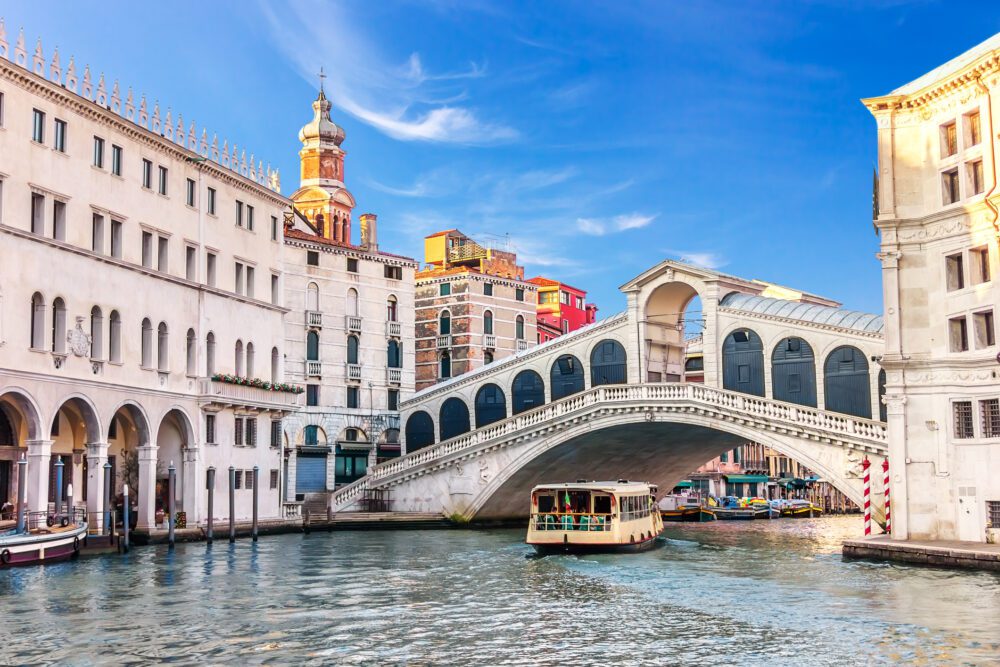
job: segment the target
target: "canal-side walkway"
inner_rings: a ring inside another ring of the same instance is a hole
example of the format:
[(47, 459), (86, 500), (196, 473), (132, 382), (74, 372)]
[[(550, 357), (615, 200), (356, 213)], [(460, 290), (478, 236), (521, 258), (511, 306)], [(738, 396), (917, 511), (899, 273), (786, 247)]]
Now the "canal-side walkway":
[(1000, 545), (962, 541), (946, 541), (894, 540), (886, 535), (864, 539), (844, 540), (842, 552), (845, 557), (867, 559), (883, 560), (943, 567), (1000, 571)]

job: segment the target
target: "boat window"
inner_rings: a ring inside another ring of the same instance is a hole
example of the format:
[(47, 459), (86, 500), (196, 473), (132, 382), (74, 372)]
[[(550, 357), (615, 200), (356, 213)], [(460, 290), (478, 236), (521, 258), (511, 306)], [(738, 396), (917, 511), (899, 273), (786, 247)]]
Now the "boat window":
[(611, 510), (611, 498), (608, 496), (603, 496), (599, 495), (594, 497), (594, 514), (610, 514)]
[(550, 495), (543, 495), (538, 497), (538, 512), (552, 512), (554, 508), (555, 504), (554, 497)]

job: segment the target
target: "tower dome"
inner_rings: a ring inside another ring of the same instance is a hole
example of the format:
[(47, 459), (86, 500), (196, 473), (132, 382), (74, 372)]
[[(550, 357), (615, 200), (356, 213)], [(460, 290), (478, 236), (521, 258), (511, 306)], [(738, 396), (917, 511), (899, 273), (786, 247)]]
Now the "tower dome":
[(313, 120), (300, 129), (299, 138), (302, 143), (307, 145), (316, 142), (323, 144), (330, 142), (339, 147), (345, 138), (344, 130), (330, 119), (331, 103), (326, 97), (322, 88), (317, 98), (312, 104), (314, 112)]

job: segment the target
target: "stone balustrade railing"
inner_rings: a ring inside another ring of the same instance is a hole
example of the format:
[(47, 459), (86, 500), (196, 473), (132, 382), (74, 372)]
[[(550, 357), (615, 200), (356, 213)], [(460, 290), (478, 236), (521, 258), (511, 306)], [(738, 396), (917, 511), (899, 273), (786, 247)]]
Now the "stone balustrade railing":
[(486, 443), (504, 439), (529, 429), (555, 423), (565, 416), (595, 408), (607, 409), (619, 406), (656, 407), (685, 405), (717, 410), (728, 418), (753, 417), (762, 418), (782, 427), (818, 432), (841, 437), (877, 451), (886, 449), (887, 429), (883, 422), (851, 416), (692, 383), (659, 383), (635, 385), (602, 385), (456, 437), (373, 467), (365, 477), (337, 490), (332, 496), (331, 507), (347, 507), (372, 483), (477, 447)]
[(283, 391), (276, 391), (253, 386), (233, 384), (205, 379), (200, 381), (200, 392), (203, 396), (210, 397), (213, 401), (241, 405), (261, 405), (280, 406), (288, 408), (299, 408), (301, 394)]

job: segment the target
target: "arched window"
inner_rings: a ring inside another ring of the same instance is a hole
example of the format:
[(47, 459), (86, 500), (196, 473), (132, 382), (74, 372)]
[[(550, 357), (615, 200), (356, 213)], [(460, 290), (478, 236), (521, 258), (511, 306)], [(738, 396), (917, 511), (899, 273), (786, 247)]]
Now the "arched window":
[(36, 292), (31, 299), (31, 311), (30, 316), (31, 326), (30, 333), (31, 349), (43, 349), (44, 345), (45, 313), (45, 304), (44, 299), (40, 293)]
[(525, 370), (515, 376), (512, 386), (512, 414), (518, 414), (544, 404), (544, 383), (538, 373), (532, 370)]
[(244, 347), (241, 340), (237, 340), (235, 346), (235, 356), (234, 363), (235, 375), (242, 377), (244, 373)]
[(476, 394), (475, 405), (475, 422), (477, 428), (502, 420), (506, 418), (506, 399), (503, 391), (497, 384), (489, 383), (481, 387)]
[(273, 347), (271, 354), (271, 381), (275, 383), (280, 381), (280, 354), (277, 347)]
[(216, 344), (215, 337), (213, 332), (209, 332), (206, 338), (206, 375), (211, 378), (215, 373), (215, 350)]
[(409, 453), (425, 447), (434, 444), (435, 440), (434, 435), (434, 425), (431, 417), (426, 411), (415, 411), (407, 420), (405, 429), (406, 443), (406, 452)]
[(493, 363), (494, 359), (494, 354), (490, 351), (484, 351), (484, 365), (488, 364)]
[(754, 331), (747, 329), (739, 329), (731, 333), (726, 337), (722, 347), (723, 367), (723, 385), (726, 389), (764, 397), (764, 374), (763, 345), (761, 339)]
[(451, 377), (451, 363), (450, 354), (444, 351), (441, 355), (439, 365), (439, 377), (443, 379)]
[(152, 368), (152, 328), (151, 321), (147, 318), (143, 318), (141, 326), (141, 366), (144, 368)]
[(488, 310), (483, 313), (483, 330), (484, 334), (492, 335), (494, 333), (493, 318), (493, 313)]
[(64, 353), (66, 350), (66, 311), (65, 304), (62, 298), (57, 297), (53, 303), (52, 342), (52, 351), (58, 353)]
[(872, 414), (870, 383), (868, 360), (859, 348), (851, 346), (842, 346), (833, 350), (827, 357), (824, 365), (825, 377), (825, 409), (832, 411), (870, 419)]
[(451, 332), (451, 318), (450, 311), (446, 310), (442, 310), (439, 316), (439, 328), (438, 335), (449, 335)]
[(109, 317), (110, 321), (109, 330), (109, 358), (111, 362), (121, 363), (122, 359), (121, 328), (122, 324), (120, 314), (116, 311), (112, 311)]
[(809, 342), (797, 337), (789, 337), (780, 341), (772, 352), (772, 393), (774, 399), (813, 407), (817, 407), (816, 374), (814, 354)]
[(396, 322), (398, 318), (398, 305), (396, 297), (392, 295), (390, 295), (387, 300), (387, 320), (391, 322)]
[(166, 323), (162, 322), (158, 325), (157, 342), (157, 367), (159, 371), (164, 372), (168, 371), (168, 329)]
[(319, 361), (319, 336), (317, 332), (313, 331), (309, 331), (307, 334), (307, 346), (306, 357), (308, 361)]
[(197, 374), (196, 351), (196, 337), (194, 329), (189, 327), (186, 337), (186, 372), (188, 376), (194, 376)]
[(311, 282), (307, 288), (307, 294), (306, 309), (312, 311), (319, 311), (319, 289), (317, 283)]
[(352, 364), (359, 364), (359, 340), (357, 336), (349, 335), (347, 341), (347, 363)]
[(524, 319), (522, 315), (518, 315), (516, 319), (516, 325), (515, 336), (517, 340), (525, 340), (525, 328)]
[(584, 390), (585, 379), (582, 364), (574, 355), (566, 354), (557, 358), (550, 369), (550, 385), (553, 401), (566, 397)]
[(359, 304), (358, 303), (358, 292), (352, 288), (348, 290), (347, 297), (347, 315), (354, 316), (358, 316), (359, 312), (358, 311)]
[(463, 400), (453, 397), (446, 400), (442, 405), (440, 412), (440, 440), (443, 441), (461, 435), (470, 431), (470, 422), (468, 409)]
[(94, 306), (91, 311), (91, 347), (90, 358), (99, 360), (104, 358), (103, 339), (103, 315), (101, 310), (98, 306)]
[(401, 345), (398, 340), (391, 339), (388, 341), (387, 356), (388, 368), (402, 368), (401, 349)]
[(245, 372), (247, 377), (255, 378), (255, 350), (252, 342), (247, 342), (246, 349)]
[(591, 354), (591, 387), (607, 384), (622, 384), (627, 381), (626, 352), (623, 346), (617, 340), (603, 340), (595, 346)]

